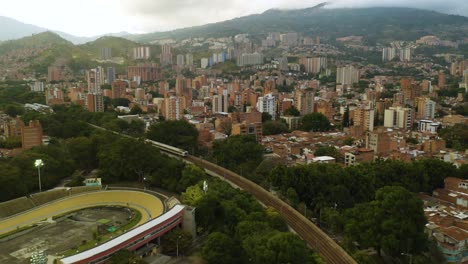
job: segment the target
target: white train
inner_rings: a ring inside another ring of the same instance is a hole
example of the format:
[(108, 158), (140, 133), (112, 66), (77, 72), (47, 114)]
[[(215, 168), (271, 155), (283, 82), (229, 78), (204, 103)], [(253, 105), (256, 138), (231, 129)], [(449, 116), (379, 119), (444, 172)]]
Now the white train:
[(170, 152), (169, 153), (181, 156), (185, 156), (184, 157), (188, 155), (188, 151), (178, 148), (162, 143), (147, 139), (145, 139), (145, 142), (147, 142), (160, 149), (166, 152)]

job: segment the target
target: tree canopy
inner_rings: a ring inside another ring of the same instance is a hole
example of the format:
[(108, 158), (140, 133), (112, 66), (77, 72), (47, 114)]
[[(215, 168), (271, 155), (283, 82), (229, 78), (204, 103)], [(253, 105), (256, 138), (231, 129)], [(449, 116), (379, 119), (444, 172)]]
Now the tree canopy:
[(301, 121), (301, 129), (305, 131), (326, 131), (330, 130), (331, 126), (331, 125), (327, 117), (320, 113), (311, 113), (304, 115), (304, 116)]
[(184, 149), (190, 152), (194, 151), (197, 147), (198, 133), (197, 129), (192, 125), (187, 122), (182, 120), (176, 121), (163, 121), (154, 125), (150, 126), (150, 127), (147, 133), (147, 138), (170, 145), (175, 147)]
[(280, 121), (266, 121), (262, 126), (262, 131), (263, 135), (274, 135), (283, 133), (287, 133), (289, 130), (287, 126), (284, 122)]

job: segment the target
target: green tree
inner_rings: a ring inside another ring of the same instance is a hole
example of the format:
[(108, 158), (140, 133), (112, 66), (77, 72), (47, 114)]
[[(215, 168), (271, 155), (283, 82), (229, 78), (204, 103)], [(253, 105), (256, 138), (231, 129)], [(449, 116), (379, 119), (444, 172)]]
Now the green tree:
[[(169, 255), (177, 255), (177, 253), (180, 255), (184, 255), (188, 248), (192, 245), (193, 239), (192, 235), (188, 232), (178, 228), (171, 231), (163, 236), (161, 242), (164, 254)], [(178, 246), (178, 252), (176, 251)]]
[(4, 112), (8, 115), (12, 117), (17, 117), (15, 116), (22, 115), (24, 112), (24, 108), (22, 106), (18, 105), (14, 105), (10, 104), (5, 107)]
[(179, 182), (177, 189), (180, 192), (185, 191), (188, 187), (196, 184), (201, 180), (206, 177), (206, 174), (204, 170), (197, 166), (192, 164), (187, 164), (182, 171), (182, 176)]
[(384, 250), (386, 254), (396, 257), (400, 257), (401, 252), (418, 253), (424, 249), (426, 238), (424, 231), (426, 220), (424, 214), (421, 200), (403, 187), (388, 186), (378, 190), (374, 201), (368, 203), (360, 204), (353, 208), (346, 211), (346, 216), (347, 222), (345, 226), (345, 233), (351, 240), (356, 241), (363, 247), (374, 247), (380, 253), (380, 249)]
[(349, 110), (349, 106), (347, 106), (342, 119), (342, 124), (343, 128), (345, 127), (349, 127), (350, 123), (349, 118), (350, 120)]
[(75, 162), (78, 167), (83, 170), (90, 171), (97, 166), (97, 150), (94, 144), (91, 139), (84, 137), (75, 137), (77, 138), (72, 138), (65, 141), (66, 143), (66, 147), (71, 157)]
[(264, 123), (268, 121), (271, 121), (272, 120), (272, 116), (267, 112), (262, 112), (262, 123)]
[(204, 260), (208, 263), (225, 264), (235, 264), (243, 262), (242, 257), (242, 250), (239, 246), (238, 242), (234, 240), (229, 236), (225, 234), (218, 232), (214, 232), (209, 235), (206, 240), (201, 250), (201, 255)]
[(284, 113), (285, 116), (300, 116), (300, 112), (295, 106), (291, 106), (291, 107), (285, 110)]
[(196, 128), (192, 125), (185, 121), (180, 120), (178, 121), (164, 121), (151, 126), (150, 127), (147, 133), (147, 138), (170, 145), (175, 147), (184, 149), (191, 152), (197, 148), (198, 132)]
[[(224, 167), (246, 175), (253, 172), (263, 158), (263, 147), (256, 142), (255, 136), (249, 135), (238, 135), (236, 136), (232, 136), (224, 140), (215, 141), (213, 145), (213, 156), (217, 163)], [(240, 171), (241, 167), (243, 171)]]
[(352, 137), (347, 137), (343, 142), (343, 144), (350, 146), (352, 146), (354, 143), (355, 139)]
[(204, 193), (204, 192), (200, 186), (199, 183), (198, 185), (194, 185), (189, 187), (181, 194), (181, 198), (184, 204), (190, 205), (192, 206), (196, 206), (199, 200), (203, 197)]
[(140, 106), (136, 105), (134, 105), (131, 109), (130, 114), (133, 115), (138, 115), (143, 113), (143, 111)]
[(302, 130), (307, 131), (326, 131), (330, 130), (331, 126), (331, 125), (327, 117), (320, 113), (309, 113), (311, 114), (307, 114), (302, 118), (301, 122), (302, 122), (301, 126)]
[(120, 106), (128, 107), (131, 102), (126, 98), (116, 98), (111, 100), (111, 104), (115, 107)]
[(314, 153), (315, 156), (328, 156), (333, 157), (337, 160), (341, 158), (341, 156), (337, 149), (333, 146), (325, 145), (319, 145), (316, 149)]
[(272, 261), (267, 263), (293, 263), (297, 264), (308, 263), (314, 263), (312, 256), (310, 255), (306, 245), (296, 234), (282, 232), (278, 233), (270, 238), (267, 243), (267, 248), (269, 252), (273, 252), (273, 257)]
[(264, 123), (262, 127), (262, 131), (263, 135), (274, 135), (283, 133), (287, 133), (289, 130), (287, 126), (284, 122), (280, 121), (268, 121)]

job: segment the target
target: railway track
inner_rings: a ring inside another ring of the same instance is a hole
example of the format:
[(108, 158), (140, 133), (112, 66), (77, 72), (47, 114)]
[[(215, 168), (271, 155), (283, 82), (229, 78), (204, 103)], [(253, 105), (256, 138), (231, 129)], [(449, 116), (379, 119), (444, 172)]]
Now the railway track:
[(212, 163), (196, 157), (188, 155), (185, 159), (190, 162), (223, 176), (236, 185), (252, 194), (260, 201), (267, 206), (270, 206), (276, 209), (282, 216), (290, 227), (294, 229), (297, 233), (310, 247), (321, 255), (325, 259), (327, 263), (337, 264), (352, 263), (356, 263), (340, 246), (318, 227), (289, 205), (261, 187), (254, 183), (231, 171)]
[[(327, 263), (336, 264), (356, 264), (357, 262), (348, 255), (340, 246), (318, 227), (289, 205), (261, 187), (247, 179), (233, 172), (215, 164), (199, 158), (186, 154), (186, 151), (180, 150), (183, 152), (176, 153), (179, 158), (195, 164), (201, 167), (223, 176), (229, 181), (252, 194), (254, 197), (267, 206), (275, 208), (282, 216), (290, 227), (294, 229), (297, 233), (313, 250), (317, 252), (325, 259)], [(157, 145), (153, 145), (165, 153), (168, 154), (167, 149), (162, 148)], [(110, 131), (96, 125), (88, 124), (93, 127), (102, 130)], [(128, 135), (124, 135), (116, 132), (109, 131), (116, 134), (128, 137)], [(168, 155), (175, 156), (171, 150)]]

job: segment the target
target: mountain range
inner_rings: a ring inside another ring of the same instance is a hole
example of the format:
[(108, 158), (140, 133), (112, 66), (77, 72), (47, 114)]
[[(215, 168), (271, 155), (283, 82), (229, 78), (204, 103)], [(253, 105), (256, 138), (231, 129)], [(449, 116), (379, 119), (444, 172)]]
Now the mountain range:
[(0, 16), (0, 41), (12, 40), (21, 38), (33, 35), (39, 33), (49, 31), (53, 32), (57, 34), (63, 38), (75, 44), (81, 44), (93, 41), (101, 37), (106, 36), (112, 36), (119, 37), (131, 35), (127, 32), (111, 33), (89, 37), (85, 37), (75, 36), (64, 32), (51, 30), (46, 28), (39, 27), (34, 25), (24, 23), (11, 18)]
[[(317, 35), (327, 38), (333, 38), (351, 35), (363, 35), (370, 44), (380, 41), (399, 40), (413, 40), (425, 35), (436, 35), (442, 38), (454, 40), (468, 36), (468, 18), (463, 16), (451, 15), (421, 9), (389, 7), (367, 8), (349, 8), (331, 9), (323, 8), (323, 4), (310, 8), (290, 10), (271, 9), (259, 14), (250, 15), (216, 23), (161, 32), (134, 35), (124, 32), (105, 35), (122, 37), (135, 41), (148, 43), (156, 40), (169, 38), (182, 39), (193, 37), (224, 37), (242, 33), (257, 35), (269, 32), (281, 32), (294, 31), (310, 35)], [(27, 24), (5, 17), (0, 17), (0, 41), (19, 38), (46, 31), (47, 29)], [(63, 32), (53, 31), (63, 38), (75, 44), (80, 44), (93, 41), (103, 36), (85, 37), (78, 37)]]
[[(129, 35), (121, 32), (122, 37), (106, 36), (98, 36), (90, 38), (80, 38), (61, 32), (44, 31), (45, 29), (6, 18), (0, 18), (0, 39), (5, 41), (0, 42), (0, 71), (4, 65), (19, 71), (31, 71), (40, 76), (47, 73), (47, 67), (51, 65), (66, 65), (70, 72), (76, 73), (100, 64), (114, 65), (119, 68), (134, 62), (131, 53), (132, 47), (137, 47), (143, 43), (150, 46), (152, 50), (152, 59), (156, 59), (161, 50), (159, 45), (150, 44), (157, 40), (170, 38), (175, 39), (182, 39), (198, 37), (227, 37), (242, 33), (252, 34), (253, 39), (258, 41), (266, 36), (268, 32), (299, 32), (309, 36), (318, 36), (332, 42), (337, 38), (351, 35), (362, 36), (368, 45), (383, 44), (396, 40), (413, 41), (425, 35), (434, 35), (447, 40), (459, 40), (468, 38), (468, 17), (448, 15), (432, 11), (406, 8), (372, 8), (350, 9), (324, 9), (320, 7), (292, 10), (269, 10), (261, 14), (251, 15), (222, 22), (164, 32), (135, 35)], [(100, 52), (103, 47), (111, 48), (113, 60), (102, 61)], [(458, 52), (467, 53), (468, 45), (462, 45)], [(21, 38), (13, 40), (4, 40), (10, 38)]]
[(284, 10), (272, 9), (260, 14), (246, 16), (222, 22), (164, 32), (127, 36), (131, 39), (140, 42), (148, 42), (158, 39), (170, 38), (181, 39), (192, 37), (221, 37), (244, 33), (256, 35), (271, 32), (283, 32), (294, 31), (310, 35), (316, 35), (330, 39), (352, 35), (362, 35), (372, 44), (378, 41), (395, 40), (414, 40), (425, 35), (436, 35), (442, 38), (454, 40), (468, 36), (468, 17), (444, 14), (432, 11), (408, 8), (354, 8), (328, 9), (317, 7), (303, 9), (291, 10)]

